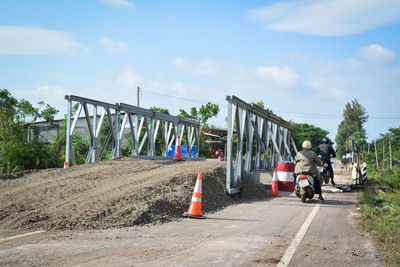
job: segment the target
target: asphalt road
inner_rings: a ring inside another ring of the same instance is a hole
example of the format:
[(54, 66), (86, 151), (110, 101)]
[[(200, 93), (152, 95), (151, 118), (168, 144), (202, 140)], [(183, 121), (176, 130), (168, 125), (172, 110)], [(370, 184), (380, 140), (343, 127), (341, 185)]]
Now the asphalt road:
[[(278, 266), (352, 266), (382, 266), (382, 260), (379, 247), (370, 234), (356, 230), (356, 192), (338, 193), (325, 193), (326, 202), (315, 200), (303, 204), (293, 193), (281, 192), (281, 196), (263, 201), (235, 205), (213, 214), (206, 214), (207, 219), (203, 220), (187, 219), (155, 226), (95, 231), (56, 231), (40, 232), (20, 237), (16, 236), (24, 233), (0, 229), (0, 266), (28, 265), (33, 266), (204, 266)], [(337, 177), (343, 179), (347, 177)]]

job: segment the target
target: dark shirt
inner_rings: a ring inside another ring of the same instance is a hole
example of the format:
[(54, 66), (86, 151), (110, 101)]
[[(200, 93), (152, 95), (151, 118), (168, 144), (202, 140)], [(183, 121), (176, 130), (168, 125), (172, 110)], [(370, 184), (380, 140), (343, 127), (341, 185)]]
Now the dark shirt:
[(336, 157), (336, 154), (333, 148), (328, 144), (325, 143), (321, 144), (317, 147), (316, 154), (321, 156), (321, 159), (325, 161), (329, 161), (332, 154), (332, 157)]

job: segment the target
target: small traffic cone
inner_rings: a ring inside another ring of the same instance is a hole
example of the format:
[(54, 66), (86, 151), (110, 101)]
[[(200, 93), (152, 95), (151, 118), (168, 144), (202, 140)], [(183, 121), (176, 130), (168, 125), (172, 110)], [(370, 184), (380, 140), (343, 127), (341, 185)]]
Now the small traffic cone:
[(199, 173), (196, 182), (192, 197), (191, 203), (190, 205), (187, 213), (183, 214), (184, 217), (200, 219), (205, 219), (205, 218), (202, 214), (201, 206), (202, 192), (202, 173)]
[(175, 151), (173, 159), (179, 161), (183, 160), (181, 150), (180, 141), (180, 137), (178, 134), (175, 148)]
[(270, 196), (279, 196), (278, 187), (277, 170), (275, 169), (273, 176), (271, 189), (270, 192)]

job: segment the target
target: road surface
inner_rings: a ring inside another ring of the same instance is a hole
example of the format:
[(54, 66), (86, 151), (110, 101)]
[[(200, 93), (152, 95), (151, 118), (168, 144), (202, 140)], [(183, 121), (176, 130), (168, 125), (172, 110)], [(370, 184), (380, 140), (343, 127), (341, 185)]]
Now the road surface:
[[(281, 196), (263, 201), (234, 205), (212, 214), (206, 214), (207, 220), (186, 219), (161, 225), (90, 231), (57, 231), (35, 232), (28, 235), (18, 236), (24, 233), (4, 229), (0, 231), (0, 266), (28, 265), (33, 266), (244, 266), (300, 266), (382, 266), (382, 259), (378, 245), (368, 233), (356, 229), (356, 192), (338, 193), (325, 193), (326, 202), (314, 200), (309, 203), (302, 203), (292, 192), (280, 192)], [(338, 181), (347, 177), (337, 177)]]

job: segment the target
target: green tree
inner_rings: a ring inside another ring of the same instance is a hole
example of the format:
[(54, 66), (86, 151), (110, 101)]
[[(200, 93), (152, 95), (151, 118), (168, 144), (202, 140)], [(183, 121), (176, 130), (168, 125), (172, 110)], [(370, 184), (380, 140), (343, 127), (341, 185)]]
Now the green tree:
[[(209, 101), (206, 105), (202, 105), (198, 110), (196, 107), (192, 107), (189, 113), (182, 109), (180, 109), (180, 113), (178, 117), (195, 120), (202, 124), (202, 126), (204, 126), (208, 127), (207, 122), (210, 118), (217, 116), (219, 112), (219, 106), (210, 102)], [(199, 156), (202, 157), (210, 157), (210, 154), (208, 149), (205, 144), (205, 137), (203, 131), (200, 132), (199, 141)], [(187, 143), (185, 139), (183, 139), (183, 143)]]
[(197, 111), (197, 107), (192, 107), (189, 113), (182, 109), (180, 109), (180, 113), (178, 117), (190, 119), (195, 120), (201, 123), (202, 124), (206, 124), (209, 119), (218, 115), (219, 111), (219, 106), (210, 102), (209, 102), (205, 105), (201, 105), (201, 106)]
[[(399, 167), (400, 161), (400, 128), (391, 128), (385, 133), (380, 135), (380, 137), (375, 140), (377, 149), (376, 151), (378, 159), (380, 170), (384, 165), (386, 169), (390, 167), (390, 148), (392, 152), (392, 167)], [(374, 142), (369, 143), (370, 151), (368, 154), (368, 144), (363, 148), (365, 149), (360, 149), (362, 160), (367, 162), (368, 166), (372, 166), (372, 169), (376, 169), (376, 165), (375, 146)], [(389, 139), (390, 141), (390, 147), (389, 144)], [(384, 162), (382, 161), (384, 157)]]
[(310, 125), (306, 123), (296, 123), (292, 121), (290, 121), (291, 133), (292, 136), (296, 146), (298, 150), (301, 150), (302, 144), (305, 140), (306, 140), (310, 141), (312, 145), (312, 149), (315, 150), (317, 146), (321, 143), (323, 138), (328, 138), (329, 143), (332, 143), (330, 139), (326, 136), (330, 133), (329, 132), (313, 125)]
[(366, 121), (367, 121), (368, 117), (367, 113), (364, 107), (355, 99), (345, 105), (345, 108), (343, 112), (343, 121), (339, 125), (337, 134), (335, 140), (337, 147), (337, 153), (339, 158), (346, 154), (346, 152), (350, 150), (351, 146), (351, 140), (355, 141), (359, 146), (366, 145), (366, 132), (363, 126)]
[(168, 114), (170, 114), (168, 109), (155, 107), (151, 107), (150, 110), (166, 114), (170, 115)]
[(20, 101), (14, 98), (8, 90), (2, 89), (0, 92), (0, 173), (18, 171), (26, 169), (41, 168), (47, 168), (50, 163), (50, 152), (46, 143), (40, 140), (37, 128), (33, 130), (33, 135), (30, 141), (28, 141), (28, 128), (26, 123), (32, 122), (38, 119), (54, 120), (54, 115), (59, 111), (49, 105), (41, 104), (46, 106), (41, 110), (32, 106), (29, 102), (23, 99)]
[(268, 108), (265, 108), (264, 102), (261, 100), (260, 101), (256, 102), (258, 103), (250, 102), (250, 104), (253, 104), (264, 109), (268, 112), (274, 114), (272, 110)]

